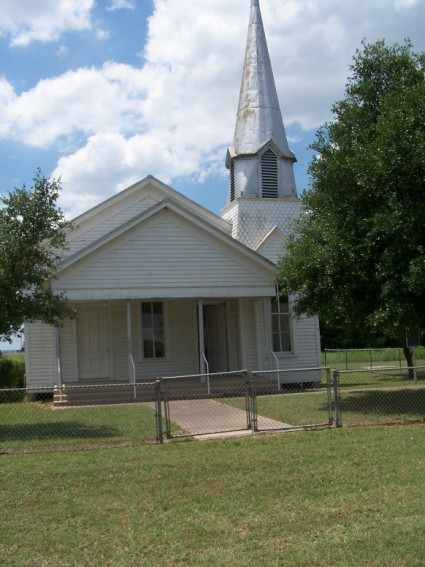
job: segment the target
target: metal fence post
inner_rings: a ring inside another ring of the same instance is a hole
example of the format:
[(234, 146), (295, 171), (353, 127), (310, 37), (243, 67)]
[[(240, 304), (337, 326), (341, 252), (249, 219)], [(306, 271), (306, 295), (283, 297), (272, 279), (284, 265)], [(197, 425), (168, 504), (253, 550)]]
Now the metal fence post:
[(250, 378), (248, 374), (249, 373), (246, 373), (245, 382), (245, 409), (246, 413), (247, 429), (251, 429), (252, 425), (251, 424), (251, 391)]
[(337, 428), (342, 427), (342, 423), (340, 411), (340, 406), (339, 401), (340, 403), (339, 380), (339, 371), (335, 369), (333, 371), (334, 399), (335, 409), (335, 424)]
[(165, 431), (167, 439), (171, 439), (172, 435), (171, 434), (171, 425), (169, 405), (168, 388), (168, 381), (164, 380), (161, 380), (161, 388), (163, 396), (164, 408), (164, 412), (166, 431)]
[(155, 415), (156, 419), (157, 439), (157, 443), (163, 444), (163, 428), (162, 419), (161, 396), (161, 382), (158, 378), (155, 383), (155, 406), (156, 410)]
[(248, 373), (249, 388), (250, 408), (250, 424), (252, 433), (258, 432), (257, 411), (257, 406), (256, 391), (254, 378), (252, 374)]
[(331, 425), (333, 424), (333, 417), (332, 396), (332, 389), (331, 372), (330, 368), (326, 368), (326, 381), (327, 387), (328, 409), (328, 424)]

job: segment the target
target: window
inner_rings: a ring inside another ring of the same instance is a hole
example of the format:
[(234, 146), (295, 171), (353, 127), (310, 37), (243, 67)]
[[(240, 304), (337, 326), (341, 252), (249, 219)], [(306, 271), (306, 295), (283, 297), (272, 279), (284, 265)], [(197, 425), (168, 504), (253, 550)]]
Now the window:
[(160, 302), (142, 302), (141, 308), (142, 312), (143, 354), (144, 358), (150, 359), (165, 358), (164, 324), (164, 315), (163, 304)]
[(278, 162), (276, 154), (269, 148), (261, 157), (261, 178), (262, 198), (278, 198)]
[(272, 327), (273, 347), (273, 352), (291, 352), (292, 348), (291, 339), (291, 328), (290, 321), (289, 302), (287, 296), (281, 296), (277, 295), (276, 298), (272, 299), (271, 306)]

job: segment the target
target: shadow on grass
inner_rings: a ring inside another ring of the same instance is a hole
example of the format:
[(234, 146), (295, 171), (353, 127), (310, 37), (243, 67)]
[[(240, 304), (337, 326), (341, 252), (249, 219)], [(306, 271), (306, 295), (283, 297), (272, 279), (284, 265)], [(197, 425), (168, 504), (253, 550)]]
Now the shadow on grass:
[(117, 429), (105, 426), (90, 426), (82, 423), (70, 421), (66, 421), (58, 423), (43, 423), (21, 424), (10, 426), (0, 426), (0, 442), (11, 441), (38, 440), (53, 440), (76, 439), (102, 439), (121, 436), (121, 432)]
[(415, 417), (425, 417), (425, 389), (412, 389), (404, 390), (397, 389), (393, 390), (377, 390), (345, 393), (341, 391), (340, 409), (344, 417), (344, 412), (348, 412), (371, 415), (372, 414), (384, 416), (387, 415), (402, 415)]

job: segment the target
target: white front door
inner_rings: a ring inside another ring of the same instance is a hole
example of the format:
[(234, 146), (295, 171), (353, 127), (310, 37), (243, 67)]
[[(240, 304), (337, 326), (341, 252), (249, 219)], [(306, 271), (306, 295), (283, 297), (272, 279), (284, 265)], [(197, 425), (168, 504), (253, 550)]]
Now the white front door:
[(97, 305), (83, 306), (78, 315), (77, 327), (78, 345), (79, 375), (80, 379), (90, 379), (109, 378), (109, 353), (108, 310), (106, 305)]
[(205, 353), (209, 366), (210, 373), (219, 372), (225, 372), (229, 370), (228, 361), (227, 326), (226, 321), (226, 304), (216, 304), (214, 305), (204, 305), (204, 312), (205, 348)]

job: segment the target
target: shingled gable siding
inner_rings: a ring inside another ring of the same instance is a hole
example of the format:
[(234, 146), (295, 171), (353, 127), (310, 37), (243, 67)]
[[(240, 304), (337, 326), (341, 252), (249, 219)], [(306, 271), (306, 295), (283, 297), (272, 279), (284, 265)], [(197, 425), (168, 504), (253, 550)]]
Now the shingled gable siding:
[(299, 217), (302, 212), (302, 205), (300, 201), (294, 198), (282, 199), (246, 199), (242, 198), (233, 202), (226, 207), (223, 213), (223, 217), (232, 223), (232, 236), (251, 248), (255, 250), (273, 227), (277, 226), (284, 234), (288, 235), (292, 233), (294, 221)]

